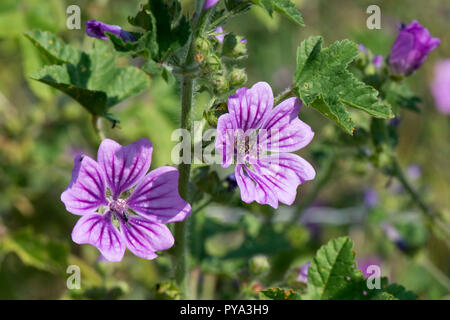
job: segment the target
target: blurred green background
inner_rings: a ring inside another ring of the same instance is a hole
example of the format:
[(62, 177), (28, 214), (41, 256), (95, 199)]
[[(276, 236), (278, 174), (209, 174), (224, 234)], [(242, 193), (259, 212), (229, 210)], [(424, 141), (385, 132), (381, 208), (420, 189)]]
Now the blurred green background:
[[(97, 41), (84, 35), (84, 22), (92, 18), (128, 29), (127, 16), (136, 14), (140, 1), (118, 0), (72, 1), (48, 0), (1, 0), (0, 8), (0, 299), (91, 298), (158, 298), (171, 296), (170, 284), (160, 283), (170, 278), (171, 252), (165, 252), (155, 261), (141, 260), (128, 253), (120, 264), (102, 262), (95, 247), (74, 245), (69, 235), (78, 217), (66, 212), (60, 196), (70, 179), (74, 156), (81, 151), (95, 157), (98, 144), (89, 113), (68, 97), (28, 77), (42, 65), (40, 55), (23, 35), (23, 31), (37, 28), (54, 32), (74, 46), (87, 50)], [(356, 242), (357, 258), (377, 257), (382, 263), (382, 274), (416, 292), (423, 299), (450, 298), (450, 259), (448, 248), (429, 234), (408, 196), (400, 191), (393, 193), (393, 182), (369, 165), (339, 161), (331, 180), (319, 193), (314, 203), (301, 217), (313, 217), (287, 234), (277, 232), (277, 226), (290, 212), (288, 208), (281, 208), (272, 216), (270, 231), (251, 238), (254, 228), (264, 228), (264, 207), (253, 207), (253, 212), (214, 205), (199, 213), (192, 225), (195, 231), (191, 238), (193, 250), (191, 284), (196, 298), (223, 298), (254, 297), (255, 284), (289, 283), (289, 272), (310, 259), (318, 247), (332, 237), (348, 234)], [(386, 57), (395, 38), (397, 24), (417, 19), (433, 36), (441, 38), (441, 45), (431, 53), (423, 67), (407, 81), (422, 100), (420, 114), (402, 111), (398, 151), (402, 166), (419, 165), (422, 172), (419, 177), (411, 177), (413, 184), (428, 203), (449, 218), (450, 171), (449, 118), (436, 111), (429, 88), (436, 60), (450, 57), (450, 2), (446, 0), (417, 1), (413, 0), (382, 1), (368, 0), (294, 0), (304, 16), (306, 27), (302, 28), (277, 15), (272, 20), (258, 7), (226, 24), (225, 30), (247, 37), (249, 58), (242, 62), (249, 75), (248, 87), (258, 81), (268, 81), (277, 94), (289, 85), (294, 72), (296, 48), (308, 35), (323, 35), (326, 45), (341, 39), (351, 39)], [(107, 135), (123, 144), (128, 144), (142, 137), (148, 137), (154, 145), (152, 168), (171, 163), (171, 151), (174, 143), (169, 137), (179, 123), (179, 92), (176, 86), (169, 86), (160, 78), (153, 78), (147, 91), (111, 110), (122, 122), (113, 130), (107, 121), (102, 122)], [(317, 112), (305, 107), (300, 114), (301, 119), (311, 125), (316, 135), (311, 145), (299, 152), (320, 171), (310, 156), (312, 146), (324, 139), (332, 124)], [(246, 262), (255, 254), (266, 254), (273, 265), (271, 273), (263, 279), (249, 279)], [(380, 220), (395, 224), (413, 250), (403, 251), (385, 237), (380, 228)], [(67, 30), (66, 25), (66, 8), (73, 3), (81, 6), (82, 30)], [(66, 267), (72, 263), (81, 267), (82, 289), (68, 291)], [(376, 3), (381, 7), (382, 30), (368, 30), (366, 8)], [(376, 190), (380, 200), (375, 207), (364, 206), (364, 190)], [(195, 106), (199, 119), (208, 99), (201, 93)], [(307, 183), (298, 189), (298, 202), (311, 191), (313, 183)], [(284, 241), (288, 241), (294, 250), (280, 254)], [(284, 237), (282, 241), (273, 241), (273, 237)], [(182, 1), (188, 9), (191, 1)], [(122, 58), (118, 63), (128, 63)]]

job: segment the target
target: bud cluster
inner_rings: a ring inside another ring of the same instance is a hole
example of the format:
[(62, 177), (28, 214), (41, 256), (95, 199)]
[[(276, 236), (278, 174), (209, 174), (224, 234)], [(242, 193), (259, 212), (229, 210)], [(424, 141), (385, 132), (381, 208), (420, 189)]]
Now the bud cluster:
[(194, 44), (195, 48), (195, 60), (199, 65), (200, 75), (203, 79), (202, 84), (209, 91), (218, 96), (224, 96), (231, 91), (243, 85), (247, 80), (247, 75), (244, 69), (235, 66), (238, 61), (246, 57), (247, 53), (246, 42), (245, 38), (231, 34), (224, 34), (223, 29), (219, 27), (207, 37), (201, 37), (197, 38)]

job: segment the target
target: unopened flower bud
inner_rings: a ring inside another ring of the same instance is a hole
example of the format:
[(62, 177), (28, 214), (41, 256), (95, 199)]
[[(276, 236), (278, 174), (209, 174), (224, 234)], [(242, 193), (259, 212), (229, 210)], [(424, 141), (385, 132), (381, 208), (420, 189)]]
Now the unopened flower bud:
[(216, 128), (217, 126), (218, 118), (223, 114), (227, 113), (228, 109), (227, 108), (227, 104), (225, 103), (221, 103), (215, 105), (209, 109), (204, 111), (203, 116), (210, 126)]
[(220, 58), (216, 55), (210, 55), (212, 56), (208, 56), (205, 61), (206, 68), (208, 69), (208, 72), (214, 72), (220, 70), (222, 66)]
[(233, 69), (229, 74), (229, 78), (230, 86), (240, 86), (244, 84), (247, 80), (247, 75), (244, 69), (240, 69), (236, 68), (237, 69)]
[(208, 53), (211, 48), (211, 46), (209, 42), (206, 38), (200, 37), (201, 38), (197, 38), (195, 42), (195, 48), (196, 52), (201, 53), (205, 55)]
[(194, 55), (196, 56), (194, 57), (196, 62), (199, 63), (203, 62), (204, 58), (204, 57), (203, 53), (198, 52)]
[(227, 34), (224, 39), (223, 46), (223, 55), (234, 58), (244, 57), (247, 53), (246, 43), (247, 41), (245, 38), (231, 34)]
[(267, 272), (270, 268), (270, 264), (267, 257), (263, 255), (258, 255), (253, 257), (252, 257), (249, 263), (250, 272), (255, 275), (261, 275)]
[(215, 88), (215, 89), (218, 93), (222, 94), (227, 92), (229, 88), (229, 85), (227, 80), (225, 76), (221, 75), (218, 75), (213, 78), (213, 84)]

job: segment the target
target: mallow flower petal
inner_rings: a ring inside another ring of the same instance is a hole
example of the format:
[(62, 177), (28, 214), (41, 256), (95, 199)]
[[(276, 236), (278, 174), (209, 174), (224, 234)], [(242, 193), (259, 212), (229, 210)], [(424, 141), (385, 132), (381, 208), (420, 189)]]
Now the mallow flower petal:
[(75, 157), (71, 181), (65, 190), (61, 195), (61, 200), (65, 205), (67, 211), (77, 215), (83, 215), (95, 212), (97, 208), (108, 203), (105, 195), (106, 191), (106, 182), (103, 171), (99, 165), (90, 157), (83, 155), (79, 155)]
[(137, 184), (142, 177), (146, 174), (150, 167), (153, 149), (152, 144), (148, 139), (143, 138), (127, 146), (123, 146), (116, 142), (110, 139), (104, 139), (99, 148), (97, 156), (98, 162), (105, 174), (107, 184), (111, 191), (114, 199), (116, 198), (123, 192)]
[(231, 164), (233, 160), (234, 150), (235, 137), (236, 123), (234, 122), (234, 118), (231, 114), (227, 113), (219, 117), (217, 125), (217, 131), (215, 143), (215, 147), (217, 151), (222, 157), (222, 167), (227, 168)]
[(237, 127), (246, 131), (249, 129), (258, 129), (262, 124), (272, 109), (273, 105), (273, 93), (269, 84), (265, 82), (258, 82), (249, 89), (245, 87), (238, 89), (235, 94), (230, 96), (228, 99), (228, 111), (234, 118)]
[[(304, 180), (309, 179), (312, 175), (309, 167), (304, 168), (305, 173), (301, 169), (304, 164), (301, 160), (295, 158), (296, 155), (285, 153), (280, 154), (275, 154), (259, 159), (257, 163), (252, 164), (253, 168), (249, 168), (243, 165), (237, 165), (235, 173), (237, 182), (241, 191), (241, 197), (243, 201), (248, 203), (254, 201), (263, 204), (267, 204), (278, 209), (278, 202), (290, 205), (294, 202), (298, 185), (302, 183), (301, 175)], [(291, 167), (294, 163), (297, 167)]]
[(260, 142), (266, 150), (273, 152), (291, 152), (299, 150), (309, 144), (313, 138), (314, 134), (310, 126), (305, 123), (297, 117), (302, 105), (302, 101), (295, 97), (285, 100), (273, 109), (262, 125), (260, 133)]
[(129, 250), (139, 257), (150, 260), (157, 257), (156, 251), (166, 250), (172, 247), (174, 243), (174, 239), (168, 227), (163, 224), (151, 221), (143, 217), (138, 216), (134, 216), (125, 221), (122, 217), (120, 220), (121, 229), (123, 233), (123, 237)]
[(179, 173), (177, 169), (169, 166), (165, 166), (153, 170), (143, 178), (133, 191), (130, 197), (127, 201), (129, 208), (146, 217), (147, 219), (161, 223), (170, 223), (184, 220), (191, 213), (191, 206), (180, 197), (178, 190), (178, 181)]
[(93, 214), (85, 215), (78, 220), (72, 232), (72, 240), (78, 244), (90, 244), (98, 248), (102, 255), (109, 261), (116, 262), (122, 260), (126, 248), (125, 243), (121, 234), (114, 226), (111, 221), (111, 212), (108, 212), (103, 215), (95, 213)]

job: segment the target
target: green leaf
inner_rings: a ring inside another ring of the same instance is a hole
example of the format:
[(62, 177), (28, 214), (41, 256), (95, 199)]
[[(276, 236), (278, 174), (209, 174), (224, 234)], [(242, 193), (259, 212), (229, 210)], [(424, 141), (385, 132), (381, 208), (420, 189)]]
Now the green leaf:
[(24, 264), (34, 267), (38, 269), (54, 273), (64, 274), (67, 267), (68, 252), (68, 248), (65, 244), (52, 241), (43, 235), (35, 234), (31, 229), (27, 228), (5, 236), (0, 243), (0, 252), (15, 252)]
[(273, 0), (253, 0), (254, 3), (259, 6), (263, 8), (267, 13), (268, 14), (272, 17), (273, 11), (274, 11)]
[(24, 33), (25, 37), (27, 37), (47, 60), (48, 64), (58, 64), (58, 65), (66, 63), (77, 64), (79, 63), (82, 55), (82, 52), (68, 45), (51, 32), (44, 31), (38, 30), (32, 30)]
[(301, 300), (300, 295), (292, 289), (287, 290), (280, 288), (268, 288), (270, 289), (262, 290), (260, 293), (260, 299), (265, 300)]
[(362, 274), (357, 270), (357, 266), (355, 262), (355, 254), (352, 249), (353, 245), (352, 241), (347, 237), (342, 237), (330, 241), (319, 249), (308, 270), (308, 297), (311, 299), (325, 300), (332, 299), (347, 299), (355, 288), (355, 284), (362, 278)]
[(28, 37), (48, 59), (52, 65), (46, 66), (35, 74), (31, 78), (49, 85), (65, 93), (74, 99), (94, 115), (105, 117), (114, 122), (113, 116), (107, 111), (112, 107), (130, 97), (139, 93), (148, 86), (149, 80), (145, 73), (134, 67), (117, 67), (115, 60), (115, 56), (111, 51), (108, 43), (98, 41), (93, 49), (88, 53), (82, 52), (72, 48), (57, 37), (47, 32), (36, 31), (27, 33)]
[(163, 60), (168, 54), (183, 46), (187, 41), (189, 37), (191, 28), (188, 21), (184, 15), (179, 16), (176, 11), (178, 1), (174, 1), (172, 5), (166, 4), (164, 0), (149, 0), (149, 7), (152, 18), (156, 20), (155, 26), (157, 35), (156, 37), (159, 48), (159, 58)]
[(360, 81), (351, 73), (347, 69), (348, 65), (357, 57), (358, 53), (357, 45), (349, 40), (338, 41), (327, 48), (322, 48), (322, 37), (310, 37), (299, 45), (297, 56), (297, 68), (294, 77), (294, 93), (306, 104), (313, 107), (330, 119), (335, 122), (348, 133), (352, 134), (355, 125), (346, 107), (347, 106), (362, 110), (376, 118), (389, 118), (393, 116), (390, 106), (381, 102), (378, 97), (378, 91)]
[(252, 2), (261, 7), (265, 10), (267, 14), (272, 17), (274, 10), (292, 20), (294, 22), (301, 26), (305, 26), (302, 16), (300, 12), (296, 7), (294, 3), (289, 0), (252, 0)]
[(273, 5), (276, 11), (284, 15), (289, 18), (294, 22), (301, 26), (305, 26), (302, 16), (300, 12), (290, 0), (272, 0)]

